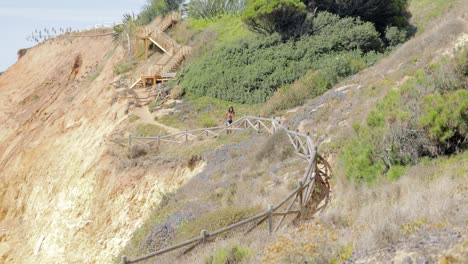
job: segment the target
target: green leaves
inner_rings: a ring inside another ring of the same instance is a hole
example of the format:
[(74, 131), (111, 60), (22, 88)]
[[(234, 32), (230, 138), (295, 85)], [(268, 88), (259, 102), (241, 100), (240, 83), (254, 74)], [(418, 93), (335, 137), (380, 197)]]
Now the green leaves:
[[(323, 25), (314, 36), (304, 36), (286, 41), (277, 33), (263, 38), (256, 36), (219, 47), (201, 57), (186, 66), (181, 75), (181, 85), (185, 91), (196, 96), (208, 96), (240, 103), (258, 103), (265, 102), (279, 87), (290, 84), (306, 74), (308, 70), (320, 71), (323, 80), (327, 86), (336, 83), (339, 79), (355, 73), (367, 66), (367, 62), (361, 49), (369, 49), (378, 48), (380, 44), (374, 45), (379, 41), (378, 34), (371, 24), (352, 18), (341, 19), (337, 16), (326, 13), (319, 13), (317, 19), (321, 19)], [(321, 94), (323, 89), (318, 92), (310, 92), (315, 96)]]
[(468, 139), (468, 90), (459, 90), (455, 92), (442, 95), (438, 94), (429, 95), (425, 97), (423, 105), (424, 113), (419, 119), (420, 123), (429, 133), (432, 139), (439, 141), (444, 144), (459, 144), (466, 143)]
[(278, 33), (283, 36), (291, 36), (298, 35), (302, 30), (302, 28), (307, 16), (306, 6), (300, 0), (247, 0), (247, 7), (243, 15), (243, 22), (253, 31), (261, 34), (270, 35), (274, 33)]

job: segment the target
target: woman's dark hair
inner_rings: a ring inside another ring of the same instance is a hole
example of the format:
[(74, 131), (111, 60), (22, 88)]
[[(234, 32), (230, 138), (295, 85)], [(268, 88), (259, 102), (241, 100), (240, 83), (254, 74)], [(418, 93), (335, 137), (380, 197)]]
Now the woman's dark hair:
[(229, 107), (228, 112), (235, 113), (234, 109), (231, 105), (231, 107)]

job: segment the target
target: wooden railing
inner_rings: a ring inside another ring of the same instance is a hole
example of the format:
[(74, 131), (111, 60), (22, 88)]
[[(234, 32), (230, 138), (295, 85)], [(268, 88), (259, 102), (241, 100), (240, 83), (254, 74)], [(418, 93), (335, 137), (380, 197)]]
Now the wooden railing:
[[(207, 242), (209, 239), (242, 226), (251, 225), (244, 233), (248, 233), (266, 221), (269, 233), (276, 232), (282, 224), (287, 215), (293, 215), (297, 217), (303, 214), (311, 198), (314, 191), (314, 186), (317, 177), (326, 177), (330, 172), (330, 167), (328, 163), (318, 155), (316, 146), (308, 134), (290, 130), (282, 125), (278, 120), (274, 119), (248, 116), (244, 116), (230, 125), (216, 127), (187, 130), (182, 132), (169, 135), (152, 137), (135, 137), (129, 136), (129, 150), (136, 145), (158, 144), (169, 143), (184, 143), (188, 141), (202, 138), (217, 137), (228, 131), (233, 132), (249, 129), (252, 129), (259, 133), (265, 132), (269, 134), (273, 134), (280, 130), (285, 131), (291, 144), (293, 145), (296, 154), (307, 162), (307, 167), (302, 180), (298, 182), (298, 187), (286, 197), (277, 204), (268, 206), (267, 210), (249, 218), (220, 229), (210, 232), (201, 229), (200, 236), (191, 239), (180, 243), (133, 259), (129, 259), (125, 256), (121, 256), (121, 264), (137, 263), (168, 252), (191, 245), (184, 253), (189, 251), (198, 245)], [(278, 220), (274, 228), (274, 219)]]
[(162, 70), (161, 74), (162, 73), (169, 73), (173, 72), (179, 67), (181, 63), (185, 58), (185, 57), (191, 53), (191, 47), (187, 46), (182, 46), (181, 48), (177, 50), (177, 51), (168, 62)]
[(158, 30), (163, 32), (167, 30), (173, 23), (180, 20), (180, 13), (176, 11), (173, 11), (165, 16), (158, 26), (157, 25)]

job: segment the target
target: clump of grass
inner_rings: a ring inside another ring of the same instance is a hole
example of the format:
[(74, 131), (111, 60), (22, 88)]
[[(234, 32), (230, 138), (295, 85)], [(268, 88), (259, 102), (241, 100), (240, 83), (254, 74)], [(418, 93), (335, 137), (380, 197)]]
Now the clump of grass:
[(241, 263), (247, 259), (251, 254), (251, 250), (248, 248), (241, 247), (237, 244), (233, 244), (226, 247), (219, 247), (209, 256), (205, 259), (204, 263), (207, 264), (227, 264), (225, 263), (234, 264)]
[(455, 7), (459, 4), (463, 2), (462, 0), (453, 0), (449, 1), (445, 0), (420, 0), (416, 1), (409, 1), (408, 11), (411, 15), (410, 23), (417, 28), (417, 32), (424, 32), (428, 27), (433, 20), (441, 15), (445, 13), (449, 10)]
[(464, 224), (463, 214), (459, 213), (464, 204), (461, 185), (466, 181), (466, 169), (468, 169), (468, 150), (467, 152), (447, 158), (441, 158), (433, 160), (425, 160), (414, 166), (410, 167), (406, 173), (394, 182), (383, 182), (373, 186), (357, 186), (348, 180), (339, 177), (335, 185), (335, 192), (334, 201), (324, 214), (319, 217), (321, 222), (330, 223), (345, 234), (342, 238), (344, 243), (353, 243), (355, 250), (370, 250), (385, 247), (406, 239), (408, 235), (412, 235), (422, 228), (437, 228), (441, 223), (445, 226), (450, 226)]
[[(260, 210), (256, 207), (230, 207), (232, 206), (220, 209), (209, 212), (202, 215), (198, 218), (193, 221), (184, 223), (179, 227), (177, 236), (177, 240), (181, 241), (195, 237), (200, 235), (201, 230), (206, 230), (209, 232), (211, 232), (230, 225), (252, 216)], [(225, 237), (230, 234), (224, 234), (226, 235), (220, 235)]]
[(146, 156), (148, 153), (149, 152), (147, 147), (138, 145), (136, 146), (132, 146), (130, 149), (129, 158), (133, 159), (137, 159), (141, 157)]
[(336, 233), (334, 229), (317, 223), (308, 223), (302, 225), (288, 235), (282, 235), (273, 243), (266, 247), (262, 260), (265, 263), (329, 263), (330, 260), (348, 256), (349, 254), (342, 254), (341, 257), (339, 251), (340, 247), (337, 241)]
[(192, 155), (190, 159), (189, 159), (187, 163), (187, 167), (192, 171), (196, 166), (199, 162), (200, 161), (202, 160), (201, 156), (197, 155)]
[(287, 136), (285, 131), (282, 130), (270, 136), (266, 142), (261, 145), (256, 153), (256, 161), (262, 161), (267, 160), (273, 162), (278, 161), (282, 161), (290, 157), (294, 154), (294, 149), (291, 144), (289, 144)]
[(92, 81), (96, 80), (98, 76), (99, 76), (102, 71), (104, 67), (104, 65), (103, 64), (99, 64), (95, 69), (88, 77), (88, 81)]
[(113, 66), (113, 71), (115, 75), (119, 75), (127, 72), (131, 70), (131, 66), (128, 64), (124, 63), (122, 64), (118, 64)]
[(163, 135), (165, 134), (165, 130), (158, 126), (151, 124), (139, 124), (136, 129), (135, 136), (142, 136), (140, 137), (149, 136), (154, 136)]
[(136, 115), (132, 114), (129, 118), (129, 122), (132, 123), (140, 119), (140, 117)]

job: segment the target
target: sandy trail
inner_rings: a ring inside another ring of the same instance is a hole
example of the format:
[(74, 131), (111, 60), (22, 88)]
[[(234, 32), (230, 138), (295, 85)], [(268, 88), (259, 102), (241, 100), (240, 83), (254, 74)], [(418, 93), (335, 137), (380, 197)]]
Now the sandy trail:
[(139, 117), (141, 122), (143, 123), (155, 125), (160, 127), (166, 130), (168, 133), (173, 134), (181, 132), (180, 130), (173, 127), (168, 126), (159, 122), (155, 121), (154, 118), (150, 112), (149, 113), (148, 107), (144, 106), (146, 107), (139, 107), (134, 109), (133, 114), (134, 114)]

